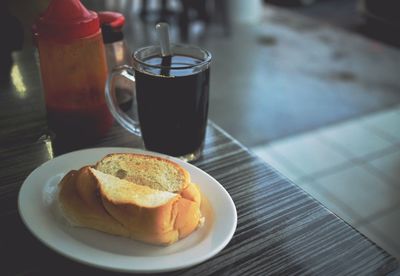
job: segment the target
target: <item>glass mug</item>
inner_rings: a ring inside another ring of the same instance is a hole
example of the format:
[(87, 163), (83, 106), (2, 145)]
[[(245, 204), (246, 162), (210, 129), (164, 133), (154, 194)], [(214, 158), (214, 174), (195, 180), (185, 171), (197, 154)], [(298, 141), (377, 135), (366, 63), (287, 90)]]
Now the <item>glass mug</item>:
[[(167, 66), (162, 60), (160, 46), (150, 46), (138, 49), (132, 54), (132, 67), (127, 65), (116, 67), (109, 76), (106, 85), (106, 102), (113, 116), (123, 127), (135, 135), (142, 137), (146, 149), (177, 157), (187, 161), (194, 161), (200, 157), (203, 146), (207, 124), (209, 96), (209, 82), (211, 55), (208, 51), (196, 46), (171, 44), (173, 55)], [(135, 95), (136, 102), (133, 106), (138, 108), (133, 113), (138, 115), (131, 118), (118, 107), (115, 91), (115, 83), (120, 76), (133, 82), (136, 87), (132, 91)]]

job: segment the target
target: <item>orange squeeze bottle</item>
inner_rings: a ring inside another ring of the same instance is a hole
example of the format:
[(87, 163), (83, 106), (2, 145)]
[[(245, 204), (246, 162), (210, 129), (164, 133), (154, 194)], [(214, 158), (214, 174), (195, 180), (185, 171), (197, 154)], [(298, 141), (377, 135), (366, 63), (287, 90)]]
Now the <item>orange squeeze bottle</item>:
[(114, 122), (105, 102), (104, 89), (107, 76), (107, 66), (99, 19), (97, 13), (87, 10), (79, 0), (52, 0), (47, 9), (38, 19), (35, 24), (35, 38), (38, 49), (42, 82), (44, 90), (49, 128), (56, 134), (55, 141), (65, 150), (77, 148), (89, 144), (99, 137), (104, 136)]

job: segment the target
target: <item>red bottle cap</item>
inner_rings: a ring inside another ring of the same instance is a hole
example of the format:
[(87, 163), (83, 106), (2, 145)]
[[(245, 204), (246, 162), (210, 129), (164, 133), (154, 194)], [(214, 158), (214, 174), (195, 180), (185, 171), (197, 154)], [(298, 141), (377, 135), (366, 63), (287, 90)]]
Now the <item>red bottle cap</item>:
[(123, 26), (125, 22), (125, 18), (123, 14), (117, 12), (103, 11), (98, 13), (100, 19), (101, 25), (108, 25), (114, 29), (121, 29)]
[(86, 37), (94, 34), (98, 32), (100, 28), (99, 19), (97, 13), (87, 10), (79, 0), (52, 0), (45, 12), (40, 17), (37, 21), (36, 24), (37, 35), (40, 37), (61, 40), (71, 40)]

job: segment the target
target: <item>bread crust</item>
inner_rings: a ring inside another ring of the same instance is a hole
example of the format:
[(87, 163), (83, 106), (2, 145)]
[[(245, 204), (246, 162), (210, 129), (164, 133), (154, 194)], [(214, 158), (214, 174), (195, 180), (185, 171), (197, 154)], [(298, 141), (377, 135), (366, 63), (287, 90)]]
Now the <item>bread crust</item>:
[[(129, 237), (129, 231), (120, 223), (115, 218), (111, 217), (103, 206), (100, 199), (94, 193), (90, 199), (85, 196), (82, 197), (77, 186), (90, 186), (94, 184), (92, 176), (88, 175), (88, 171), (85, 167), (78, 171), (74, 170), (66, 174), (60, 183), (59, 202), (61, 210), (68, 221), (73, 225), (82, 227), (86, 227), (111, 234), (127, 237)], [(81, 181), (77, 181), (79, 178)], [(87, 189), (93, 189), (91, 187)]]
[(184, 198), (188, 200), (192, 201), (196, 203), (200, 206), (201, 204), (201, 194), (198, 185), (194, 183), (190, 183), (187, 187), (180, 192), (180, 195)]
[(201, 216), (200, 205), (193, 201), (184, 198), (180, 198), (176, 203), (177, 215), (175, 219), (174, 228), (178, 230), (179, 234), (179, 239), (185, 238), (190, 234), (198, 227)]
[(102, 196), (103, 204), (109, 213), (128, 229), (130, 234), (130, 238), (154, 244), (165, 245), (171, 244), (175, 242), (179, 239), (179, 231), (174, 228), (173, 222), (175, 221), (178, 211), (175, 207), (176, 198), (161, 207), (153, 208), (147, 208), (125, 203), (120, 204), (114, 202), (105, 196)]

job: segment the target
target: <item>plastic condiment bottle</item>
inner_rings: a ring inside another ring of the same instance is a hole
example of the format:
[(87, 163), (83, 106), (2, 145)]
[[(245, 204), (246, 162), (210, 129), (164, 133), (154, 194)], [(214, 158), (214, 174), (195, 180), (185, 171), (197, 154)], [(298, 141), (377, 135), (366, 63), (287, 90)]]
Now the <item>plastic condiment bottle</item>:
[[(115, 67), (127, 64), (131, 64), (130, 52), (124, 39), (124, 36), (122, 30), (125, 22), (125, 18), (123, 14), (117, 12), (105, 11), (98, 12), (103, 36), (103, 40), (105, 45), (107, 62), (109, 71), (110, 71)], [(123, 78), (121, 78), (115, 85), (116, 99), (121, 109), (127, 111), (131, 109), (133, 98), (131, 90), (133, 89), (131, 82)]]
[(66, 151), (87, 145), (105, 134), (112, 125), (113, 120), (105, 102), (104, 89), (107, 76), (107, 66), (103, 41), (100, 26), (100, 22), (97, 13), (87, 10), (79, 0), (52, 0), (47, 9), (35, 23), (35, 38), (39, 53), (42, 82), (45, 94), (48, 122), (50, 129), (56, 133), (55, 141), (61, 151)]

